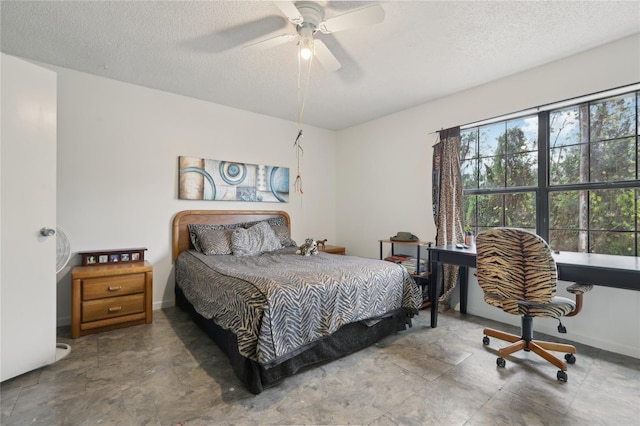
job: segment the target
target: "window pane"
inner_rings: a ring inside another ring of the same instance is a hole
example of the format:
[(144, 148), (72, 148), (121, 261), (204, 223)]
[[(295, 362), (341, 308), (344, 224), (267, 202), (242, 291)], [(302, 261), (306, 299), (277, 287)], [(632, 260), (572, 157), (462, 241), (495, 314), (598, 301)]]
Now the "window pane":
[(505, 226), (511, 226), (523, 228), (535, 228), (536, 220), (536, 213), (535, 192), (529, 192), (527, 193), (505, 194)]
[(538, 120), (537, 116), (529, 116), (507, 122), (507, 130), (508, 142), (506, 152), (511, 153), (529, 151), (537, 151), (538, 147)]
[(634, 256), (634, 233), (630, 232), (613, 232), (593, 231), (589, 233), (590, 245), (589, 253), (594, 253), (618, 255)]
[(636, 179), (636, 147), (635, 138), (627, 138), (595, 143), (591, 143), (591, 166), (590, 170), (591, 182), (604, 182), (620, 180), (632, 180)]
[(588, 181), (588, 175), (586, 167), (588, 163), (588, 144), (561, 146), (550, 150), (549, 162), (550, 178), (550, 185), (558, 185), (584, 182)]
[[(635, 230), (636, 222), (635, 213), (637, 209), (636, 204), (636, 196), (634, 188), (625, 188), (623, 189), (618, 189), (596, 190), (590, 191), (589, 200), (589, 227), (593, 230), (630, 231)], [(599, 253), (608, 253), (605, 251), (599, 251)]]
[[(557, 230), (570, 229), (574, 230), (581, 229), (580, 225), (581, 217), (585, 225), (581, 228), (586, 228), (587, 200), (587, 191), (564, 191), (560, 192), (554, 192), (549, 195), (549, 207), (550, 211), (549, 218), (550, 230)], [(582, 206), (582, 217), (581, 210), (580, 206)]]
[(574, 107), (553, 111), (549, 113), (550, 126), (549, 133), (550, 137), (549, 140), (550, 148), (554, 148), (568, 145), (572, 145), (589, 142), (586, 140), (582, 140), (580, 130), (580, 114), (581, 106), (574, 106)]
[(565, 230), (550, 230), (550, 239), (549, 243), (552, 249), (556, 250), (574, 252), (579, 252), (578, 246), (579, 236), (580, 233), (577, 231)]
[(526, 152), (518, 154), (512, 154), (507, 157), (507, 186), (519, 186), (537, 186), (538, 172), (537, 152)]
[(502, 154), (504, 149), (504, 142), (501, 147), (498, 139), (502, 137), (503, 143), (506, 130), (506, 126), (505, 122), (498, 123), (485, 126), (479, 128), (479, 155), (484, 156), (490, 156)]
[(481, 227), (491, 228), (503, 225), (503, 197), (500, 193), (495, 195), (480, 195), (477, 197), (478, 213), (478, 226)]
[(588, 247), (588, 235), (586, 230), (588, 229), (588, 191), (563, 191), (561, 192), (554, 192), (549, 195), (549, 205), (550, 243), (555, 249), (567, 251), (586, 252)]
[(636, 113), (634, 109), (635, 96), (633, 93), (604, 100), (596, 103), (592, 103), (590, 109), (590, 115), (591, 141), (597, 141), (606, 140), (634, 135)]
[(477, 226), (476, 225), (476, 211), (477, 197), (472, 195), (464, 197), (464, 224), (465, 228), (468, 226), (475, 230)]
[(475, 158), (478, 156), (477, 148), (478, 138), (478, 130), (479, 129), (475, 128), (464, 131), (461, 131), (461, 159), (463, 160)]
[(504, 164), (505, 160), (503, 156), (498, 157), (479, 158), (479, 188), (501, 188), (505, 187), (505, 168)]
[(477, 166), (478, 162), (475, 158), (471, 160), (466, 160), (461, 162), (461, 172), (463, 183), (463, 189), (478, 189)]

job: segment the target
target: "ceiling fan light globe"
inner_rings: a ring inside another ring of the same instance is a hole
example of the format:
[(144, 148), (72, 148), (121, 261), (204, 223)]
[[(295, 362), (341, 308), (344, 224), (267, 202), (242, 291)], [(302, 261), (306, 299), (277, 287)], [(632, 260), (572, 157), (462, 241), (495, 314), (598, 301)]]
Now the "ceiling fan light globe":
[(304, 46), (300, 48), (300, 57), (304, 60), (309, 60), (311, 57), (313, 53), (310, 47), (306, 46)]

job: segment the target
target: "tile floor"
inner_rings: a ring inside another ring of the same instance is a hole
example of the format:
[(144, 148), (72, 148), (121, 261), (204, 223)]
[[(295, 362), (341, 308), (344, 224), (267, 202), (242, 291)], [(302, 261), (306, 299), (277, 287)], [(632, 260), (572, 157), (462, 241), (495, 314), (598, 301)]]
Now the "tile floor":
[(187, 314), (176, 308), (154, 311), (154, 323), (71, 340), (68, 329), (60, 328), (58, 341), (72, 344), (72, 354), (57, 363), (1, 383), (1, 425), (218, 425), (351, 424), (374, 425), (636, 425), (640, 424), (640, 360), (577, 344), (577, 363), (569, 367), (567, 384), (556, 381), (556, 368), (530, 353), (521, 352), (507, 359), (507, 368), (497, 368), (495, 350), (501, 343), (494, 339), (488, 347), (482, 346), (482, 327), (489, 326), (516, 332), (513, 328), (472, 316), (450, 312), (439, 315), (439, 328), (430, 329), (428, 310), (415, 319), (413, 328), (385, 339), (378, 344), (346, 357), (289, 378), (279, 385), (255, 396), (244, 390), (230, 369), (226, 358), (190, 320)]

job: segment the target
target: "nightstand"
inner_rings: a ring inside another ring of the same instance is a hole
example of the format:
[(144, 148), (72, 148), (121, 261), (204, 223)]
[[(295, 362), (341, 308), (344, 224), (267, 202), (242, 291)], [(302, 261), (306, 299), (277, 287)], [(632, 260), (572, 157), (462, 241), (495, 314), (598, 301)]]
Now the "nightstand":
[(345, 247), (328, 245), (323, 246), (325, 247), (319, 247), (319, 251), (327, 253), (342, 255), (346, 255), (346, 251)]
[(148, 324), (152, 322), (152, 285), (153, 277), (152, 266), (148, 261), (134, 263), (92, 266), (75, 266), (72, 271), (72, 314), (71, 337), (75, 338), (85, 335), (140, 324)]

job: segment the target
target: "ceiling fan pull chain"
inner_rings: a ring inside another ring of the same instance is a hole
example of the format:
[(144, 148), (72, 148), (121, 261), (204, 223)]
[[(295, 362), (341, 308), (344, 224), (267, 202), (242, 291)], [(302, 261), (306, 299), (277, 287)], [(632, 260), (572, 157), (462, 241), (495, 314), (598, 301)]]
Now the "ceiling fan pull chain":
[(302, 62), (299, 54), (298, 57), (298, 104), (299, 108), (298, 117), (298, 133), (293, 146), (296, 148), (297, 174), (294, 184), (294, 190), (302, 195), (303, 193), (302, 184), (301, 157), (304, 153), (303, 149), (301, 145), (301, 140), (303, 135), (302, 128), (302, 123), (305, 105), (309, 86), (312, 60), (313, 60), (313, 54), (308, 61), (307, 76), (304, 88), (302, 88)]
[(302, 174), (300, 167), (300, 157), (304, 154), (303, 149), (300, 143), (303, 135), (302, 129), (299, 129), (298, 134), (295, 140), (294, 145), (296, 149), (297, 169), (297, 174), (296, 178), (294, 182), (294, 190), (299, 193), (303, 195), (302, 182), (302, 178), (301, 174)]

